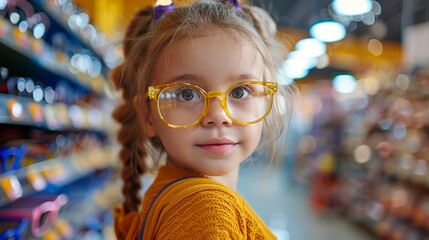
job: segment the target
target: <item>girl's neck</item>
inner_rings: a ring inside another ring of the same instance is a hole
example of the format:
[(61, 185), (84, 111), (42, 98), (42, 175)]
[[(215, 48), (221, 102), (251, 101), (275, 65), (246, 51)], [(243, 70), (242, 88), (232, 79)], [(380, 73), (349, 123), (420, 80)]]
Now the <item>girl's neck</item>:
[[(238, 167), (229, 173), (225, 175), (219, 176), (210, 176), (206, 175), (207, 177), (216, 181), (220, 183), (225, 185), (231, 189), (231, 190), (236, 191), (237, 186), (238, 182), (239, 170), (239, 165)], [(177, 167), (182, 168), (184, 167), (177, 164), (169, 159), (166, 164), (168, 165), (171, 164), (176, 166)]]
[(239, 171), (239, 167), (238, 167), (226, 175), (220, 176), (206, 176), (212, 179), (225, 185), (231, 189), (231, 190), (236, 191), (238, 181)]

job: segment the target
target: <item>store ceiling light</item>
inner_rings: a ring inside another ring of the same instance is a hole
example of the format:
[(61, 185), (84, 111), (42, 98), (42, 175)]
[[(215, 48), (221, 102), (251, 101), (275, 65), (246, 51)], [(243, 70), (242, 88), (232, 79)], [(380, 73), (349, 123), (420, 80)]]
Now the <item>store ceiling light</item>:
[(355, 91), (357, 86), (356, 79), (356, 78), (351, 75), (345, 74), (344, 74), (336, 76), (333, 80), (333, 86), (336, 91), (340, 93), (345, 93), (343, 94), (351, 93)]
[(297, 51), (293, 51), (290, 53), (289, 54), (288, 58), (286, 61), (292, 64), (287, 64), (294, 68), (305, 69), (310, 69), (315, 67), (317, 63), (317, 62), (315, 57), (309, 57), (305, 52), (298, 50)]
[(322, 69), (328, 67), (330, 63), (330, 61), (329, 57), (326, 53), (321, 56), (317, 57), (317, 62), (315, 67), (318, 69)]
[(326, 44), (315, 38), (306, 38), (297, 42), (295, 48), (301, 52), (306, 56), (309, 58), (312, 58), (321, 56), (326, 53)]
[(332, 4), (332, 7), (335, 12), (340, 15), (348, 16), (361, 15), (367, 13), (371, 11), (373, 6), (373, 1), (371, 0), (334, 0)]
[(312, 37), (324, 42), (335, 42), (341, 40), (345, 37), (346, 33), (346, 29), (344, 25), (338, 22), (330, 20), (324, 20), (326, 21), (322, 21), (318, 22), (311, 26), (309, 32)]
[(282, 63), (281, 73), (285, 75), (285, 77), (289, 78), (290, 79), (298, 79), (306, 77), (308, 75), (309, 71), (307, 64), (308, 63), (295, 59), (288, 59)]

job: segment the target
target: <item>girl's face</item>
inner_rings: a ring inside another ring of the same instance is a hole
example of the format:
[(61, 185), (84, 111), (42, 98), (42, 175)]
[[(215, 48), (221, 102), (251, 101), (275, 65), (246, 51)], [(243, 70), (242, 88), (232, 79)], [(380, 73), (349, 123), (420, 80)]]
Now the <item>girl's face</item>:
[[(221, 105), (220, 97), (210, 98), (207, 113), (200, 123), (188, 128), (172, 128), (166, 125), (160, 118), (157, 112), (155, 101), (150, 101), (150, 115), (145, 125), (149, 137), (157, 136), (163, 144), (168, 154), (168, 160), (181, 167), (194, 170), (208, 176), (224, 176), (238, 169), (239, 165), (255, 150), (260, 139), (262, 128), (262, 122), (250, 125), (239, 125), (230, 120)], [(215, 90), (224, 91), (234, 84), (240, 82), (252, 80), (263, 80), (263, 70), (264, 66), (262, 58), (257, 50), (243, 39), (227, 37), (225, 32), (213, 31), (213, 33), (198, 37), (182, 39), (174, 43), (173, 47), (165, 50), (157, 62), (154, 69), (152, 85), (172, 83), (191, 83), (199, 86), (206, 91), (211, 91)]]

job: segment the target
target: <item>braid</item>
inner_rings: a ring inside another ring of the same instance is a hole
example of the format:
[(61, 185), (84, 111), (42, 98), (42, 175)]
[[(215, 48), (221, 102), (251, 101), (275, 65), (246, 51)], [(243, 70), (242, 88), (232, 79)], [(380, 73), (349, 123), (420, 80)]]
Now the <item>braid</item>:
[(140, 146), (137, 139), (140, 139), (139, 130), (135, 129), (138, 126), (136, 114), (133, 104), (125, 102), (118, 107), (113, 113), (113, 118), (121, 124), (118, 134), (118, 141), (122, 146), (119, 155), (122, 164), (121, 175), (123, 182), (122, 192), (125, 198), (124, 207), (125, 212), (133, 211), (137, 210), (141, 200), (138, 193), (141, 186), (140, 175), (146, 170), (143, 159), (147, 154), (147, 152), (143, 145)]
[(119, 157), (122, 165), (121, 173), (121, 177), (123, 181), (122, 192), (124, 199), (123, 208), (126, 213), (133, 211), (137, 211), (141, 202), (141, 198), (139, 194), (142, 184), (140, 177), (147, 169), (145, 163), (145, 159), (148, 154), (148, 150), (144, 140), (144, 131), (139, 123), (138, 113), (133, 103), (133, 99), (137, 92), (137, 84), (135, 80), (135, 73), (126, 71), (127, 60), (130, 55), (133, 46), (136, 40), (146, 33), (151, 24), (153, 8), (146, 8), (136, 13), (134, 17), (129, 24), (123, 44), (123, 48), (125, 56), (125, 64), (119, 66), (112, 71), (111, 77), (115, 85), (118, 89), (122, 89), (122, 97), (123, 101), (113, 112), (112, 117), (120, 124), (120, 128), (118, 132), (118, 140), (122, 147), (119, 153)]

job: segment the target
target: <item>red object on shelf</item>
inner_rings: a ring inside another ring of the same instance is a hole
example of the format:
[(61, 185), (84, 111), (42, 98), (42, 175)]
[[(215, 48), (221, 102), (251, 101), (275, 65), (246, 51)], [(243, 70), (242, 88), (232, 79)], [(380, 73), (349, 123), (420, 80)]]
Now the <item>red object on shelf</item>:
[(322, 212), (329, 209), (334, 209), (339, 206), (338, 195), (338, 181), (335, 175), (316, 174), (313, 179), (310, 189), (310, 201), (312, 208), (318, 212)]

